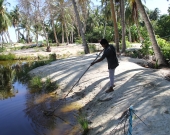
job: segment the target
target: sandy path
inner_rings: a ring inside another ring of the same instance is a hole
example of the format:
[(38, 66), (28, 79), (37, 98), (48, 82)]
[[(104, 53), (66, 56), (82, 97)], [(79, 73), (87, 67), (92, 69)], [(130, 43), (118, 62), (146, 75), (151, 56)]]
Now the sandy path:
[[(89, 135), (103, 135), (116, 134), (116, 132), (123, 135), (124, 134), (123, 130), (125, 130), (119, 126), (117, 127), (117, 123), (120, 121), (119, 118), (124, 111), (131, 105), (133, 105), (134, 109), (138, 111), (136, 113), (147, 125), (146, 127), (137, 117), (133, 121), (133, 135), (169, 135), (170, 133), (170, 90), (170, 83), (161, 76), (166, 72), (170, 72), (167, 70), (159, 70), (147, 69), (140, 66), (133, 62), (142, 61), (142, 60), (125, 57), (121, 57), (119, 66), (116, 70), (116, 84), (115, 91), (107, 94), (105, 92), (109, 85), (108, 70), (106, 61), (101, 62), (92, 66), (86, 74), (82, 78), (79, 83), (68, 96), (72, 98), (72, 102), (78, 102), (83, 106), (82, 110), (86, 112), (89, 123), (90, 130)], [(48, 75), (53, 81), (58, 81), (60, 85), (60, 89), (57, 93), (60, 95), (66, 94), (71, 88), (95, 58), (97, 56), (94, 54), (87, 55), (78, 57), (74, 57), (62, 60), (58, 60), (51, 63), (51, 64), (36, 68), (30, 72), (32, 74), (41, 76), (45, 79)], [(116, 130), (112, 130), (115, 128), (116, 127)], [(119, 131), (118, 128), (121, 128)]]

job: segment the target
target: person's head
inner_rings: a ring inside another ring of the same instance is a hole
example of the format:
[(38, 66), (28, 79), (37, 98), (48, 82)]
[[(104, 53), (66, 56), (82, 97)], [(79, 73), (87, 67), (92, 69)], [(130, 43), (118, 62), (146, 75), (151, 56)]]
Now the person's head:
[(107, 47), (109, 44), (107, 40), (105, 39), (101, 39), (100, 44), (101, 44), (103, 48)]

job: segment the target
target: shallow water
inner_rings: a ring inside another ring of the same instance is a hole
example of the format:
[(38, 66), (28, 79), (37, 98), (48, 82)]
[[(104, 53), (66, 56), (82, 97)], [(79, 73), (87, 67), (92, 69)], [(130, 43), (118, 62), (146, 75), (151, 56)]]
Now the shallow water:
[[(80, 126), (77, 121), (77, 106), (71, 105), (71, 107), (67, 104), (69, 106), (65, 106), (65, 102), (61, 101), (63, 100), (58, 100), (58, 98), (55, 94), (45, 93), (32, 93), (30, 88), (29, 88), (27, 84), (23, 84), (20, 82), (16, 81), (16, 82), (12, 84), (12, 86), (8, 89), (4, 89), (0, 88), (0, 135), (55, 135), (80, 135), (82, 131)], [(53, 116), (45, 116), (43, 112), (46, 110), (52, 110), (59, 104), (61, 104), (56, 110)]]

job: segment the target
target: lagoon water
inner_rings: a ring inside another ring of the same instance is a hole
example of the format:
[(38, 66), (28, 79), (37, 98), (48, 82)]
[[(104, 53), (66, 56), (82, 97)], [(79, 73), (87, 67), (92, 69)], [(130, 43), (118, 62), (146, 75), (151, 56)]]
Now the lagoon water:
[(14, 86), (13, 90), (17, 92), (15, 94), (13, 97), (9, 97), (6, 99), (4, 99), (0, 100), (0, 135), (33, 135), (34, 133), (34, 131), (31, 124), (33, 122), (25, 115), (24, 111), (26, 102), (25, 96), (27, 92), (27, 86), (19, 83), (17, 82), (16, 82), (12, 85)]
[[(61, 108), (65, 107), (63, 103), (59, 108), (58, 107), (55, 113), (55, 116), (45, 116), (43, 112), (45, 110), (54, 109), (60, 101), (58, 101), (56, 96), (54, 95), (52, 96), (48, 93), (34, 92), (29, 88), (28, 83), (23, 83), (20, 81), (16, 80), (11, 86), (3, 88), (1, 85), (0, 90), (0, 135), (55, 135), (72, 135), (77, 134), (75, 135), (80, 135), (82, 132), (81, 128), (77, 121), (77, 119), (75, 116), (76, 112), (73, 107), (71, 111), (66, 111), (68, 110), (67, 109), (63, 109)], [(61, 110), (66, 110), (65, 113)], [(1, 71), (0, 74), (2, 73)]]

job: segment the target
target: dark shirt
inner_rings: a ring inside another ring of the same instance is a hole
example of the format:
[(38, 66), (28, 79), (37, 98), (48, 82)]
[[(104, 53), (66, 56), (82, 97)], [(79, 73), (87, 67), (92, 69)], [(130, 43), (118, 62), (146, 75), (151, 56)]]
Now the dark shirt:
[(108, 45), (104, 50), (102, 57), (101, 56), (102, 59), (107, 58), (108, 65), (108, 69), (114, 69), (119, 65), (118, 60), (117, 58), (115, 49), (113, 45)]

